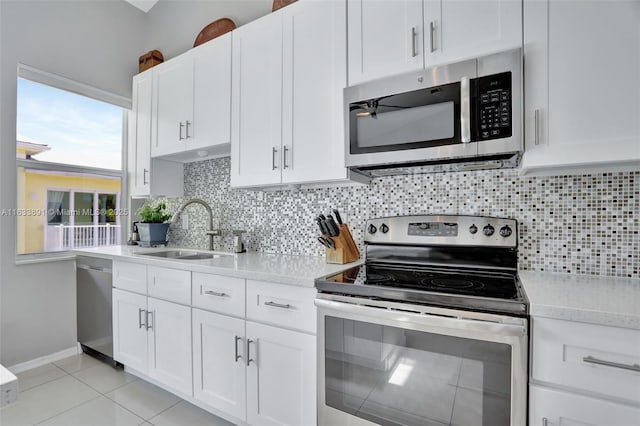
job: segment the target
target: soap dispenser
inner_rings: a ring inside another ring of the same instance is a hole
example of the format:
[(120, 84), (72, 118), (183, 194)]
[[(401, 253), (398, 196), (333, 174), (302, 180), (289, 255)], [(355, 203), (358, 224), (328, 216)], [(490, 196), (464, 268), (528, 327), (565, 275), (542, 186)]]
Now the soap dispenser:
[(233, 237), (233, 251), (236, 253), (242, 253), (246, 252), (245, 244), (244, 243), (243, 238), (243, 234), (247, 232), (243, 230), (234, 230), (232, 231)]

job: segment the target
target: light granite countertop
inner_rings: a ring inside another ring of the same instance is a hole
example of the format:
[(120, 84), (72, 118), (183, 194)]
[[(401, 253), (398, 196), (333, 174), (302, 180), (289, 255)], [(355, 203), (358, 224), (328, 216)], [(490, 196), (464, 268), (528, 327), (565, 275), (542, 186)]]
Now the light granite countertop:
[(640, 279), (620, 278), (613, 277), (520, 271), (519, 275), (530, 303), (530, 313), (532, 317), (543, 317), (613, 326), (636, 329), (640, 330)]
[[(360, 261), (342, 265), (332, 264), (327, 264), (324, 257), (287, 255), (249, 252), (240, 254), (218, 252), (221, 256), (213, 259), (191, 260), (168, 259), (142, 255), (141, 253), (170, 250), (166, 248), (144, 248), (137, 246), (113, 246), (73, 250), (78, 255), (114, 259), (165, 267), (255, 280), (267, 281), (305, 287), (314, 287), (314, 279), (339, 272), (360, 264)], [(184, 250), (203, 252), (202, 250)]]

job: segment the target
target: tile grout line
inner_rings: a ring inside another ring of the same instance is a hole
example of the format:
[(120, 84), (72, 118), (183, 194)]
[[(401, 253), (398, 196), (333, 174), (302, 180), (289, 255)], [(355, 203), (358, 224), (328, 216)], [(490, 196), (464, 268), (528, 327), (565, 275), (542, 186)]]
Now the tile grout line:
[(37, 425), (41, 424), (58, 416), (77, 408), (81, 406), (97, 399), (101, 397), (102, 395), (103, 394), (98, 394), (98, 396), (97, 396), (65, 410), (61, 412), (42, 420), (34, 424), (34, 426)]
[(151, 420), (157, 417), (163, 413), (167, 411), (184, 401), (186, 401), (182, 399), (183, 398), (177, 397), (180, 398), (178, 401), (165, 409), (161, 411), (155, 415), (144, 421), (151, 423)]
[[(31, 391), (31, 390), (43, 385), (65, 377), (64, 374), (63, 376), (57, 377), (38, 384), (27, 389), (21, 390), (19, 390), (19, 394), (23, 394), (22, 393)], [(62, 369), (54, 365), (54, 366), (62, 371), (66, 375), (71, 375)], [(21, 379), (18, 379), (18, 388), (19, 386), (19, 380)]]

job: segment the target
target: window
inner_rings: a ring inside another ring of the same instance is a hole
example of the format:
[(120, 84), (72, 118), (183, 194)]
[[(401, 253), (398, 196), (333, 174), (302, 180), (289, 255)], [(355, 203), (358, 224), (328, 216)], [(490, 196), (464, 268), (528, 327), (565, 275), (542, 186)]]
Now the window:
[[(16, 170), (17, 174), (17, 254), (28, 254), (61, 251), (77, 248), (120, 244), (126, 211), (121, 208), (122, 184), (123, 126), (125, 122), (125, 109), (93, 98), (109, 98), (108, 94), (65, 79), (25, 68), (25, 72), (19, 72), (17, 98)], [(75, 94), (88, 92), (92, 97)], [(48, 82), (43, 84), (34, 80)]]

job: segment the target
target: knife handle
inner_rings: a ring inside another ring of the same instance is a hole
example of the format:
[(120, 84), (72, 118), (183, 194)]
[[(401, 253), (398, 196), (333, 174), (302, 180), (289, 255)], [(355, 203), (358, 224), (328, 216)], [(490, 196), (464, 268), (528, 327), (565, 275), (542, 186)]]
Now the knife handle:
[(328, 215), (327, 218), (326, 222), (325, 222), (330, 232), (329, 231), (330, 236), (334, 237), (339, 235), (340, 231), (339, 227), (338, 226), (331, 215)]
[(319, 217), (316, 220), (319, 226), (321, 233), (329, 235), (330, 233), (330, 231), (326, 222)]
[(333, 212), (336, 220), (338, 224), (338, 225), (342, 225), (343, 223), (341, 216), (338, 210), (337, 209), (333, 209)]

